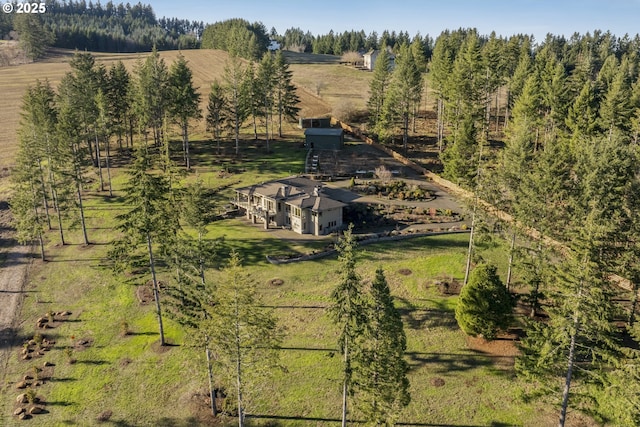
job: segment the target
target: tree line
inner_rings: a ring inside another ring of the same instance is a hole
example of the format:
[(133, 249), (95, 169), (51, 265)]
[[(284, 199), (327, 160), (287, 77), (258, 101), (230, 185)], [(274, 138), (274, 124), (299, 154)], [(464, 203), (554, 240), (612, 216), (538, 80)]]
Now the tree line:
[[(526, 337), (520, 342), (521, 355), (516, 359), (516, 373), (536, 385), (528, 397), (545, 397), (559, 407), (559, 426), (564, 426), (569, 407), (583, 410), (599, 420), (623, 426), (637, 425), (640, 420), (638, 389), (640, 354), (630, 343), (638, 339), (636, 320), (638, 289), (638, 191), (640, 180), (638, 168), (638, 119), (640, 112), (639, 38), (619, 37), (599, 31), (567, 38), (550, 35), (536, 47), (529, 36), (518, 35), (508, 39), (479, 36), (475, 30), (444, 32), (436, 42), (430, 68), (432, 85), (438, 96), (438, 136), (445, 176), (509, 214), (515, 221), (500, 225), (485, 217), (474, 200), (468, 267), (472, 259), (482, 267), (481, 243), (482, 228), (500, 227), (509, 238), (509, 270), (504, 288), (518, 286), (525, 291), (519, 297), (529, 308), (530, 319), (525, 322)], [(459, 319), (473, 334), (492, 335), (473, 326), (461, 306)], [(622, 305), (617, 302), (620, 281), (627, 282), (629, 304)], [(491, 148), (491, 139), (504, 135), (504, 149)], [(478, 307), (482, 298), (463, 299), (459, 303)], [(476, 286), (478, 279), (472, 274), (467, 286)], [(512, 283), (512, 269), (519, 275), (517, 283)], [(485, 276), (484, 284), (496, 280)]]
[(274, 29), (271, 30), (271, 38), (278, 41), (283, 48), (294, 51), (321, 54), (331, 54), (339, 56), (349, 51), (358, 52), (365, 52), (378, 49), (385, 46), (391, 49), (396, 49), (403, 45), (418, 41), (422, 44), (423, 51), (422, 55), (429, 60), (431, 56), (434, 40), (428, 35), (422, 36), (419, 32), (411, 38), (408, 32), (400, 31), (400, 32), (384, 30), (380, 35), (375, 30), (367, 34), (362, 30), (358, 31), (352, 30), (339, 33), (332, 30), (328, 33), (315, 35), (296, 27), (286, 29), (283, 35), (278, 35)]
[[(92, 54), (77, 52), (70, 63), (72, 70), (64, 76), (56, 92), (48, 81), (40, 81), (28, 88), (23, 99), (22, 118), (19, 133), (19, 156), (14, 174), (17, 186), (29, 186), (30, 191), (20, 191), (15, 203), (16, 217), (26, 220), (17, 229), (25, 242), (39, 237), (43, 230), (52, 228), (50, 212), (54, 210), (60, 235), (60, 244), (65, 244), (63, 223), (77, 208), (85, 243), (89, 244), (82, 206), (82, 191), (86, 185), (88, 172), (92, 167), (96, 172), (100, 190), (112, 194), (111, 161), (115, 142), (121, 155), (133, 148), (136, 136), (147, 144), (168, 150), (168, 128), (174, 126), (178, 128), (181, 136), (183, 165), (189, 171), (191, 164), (189, 131), (194, 122), (202, 118), (199, 91), (194, 87), (192, 72), (182, 54), (168, 67), (157, 51), (153, 50), (144, 61), (139, 60), (132, 76), (121, 61), (108, 68), (96, 62)], [(299, 110), (296, 105), (299, 101), (290, 70), (281, 52), (275, 55), (266, 54), (256, 68), (253, 62), (245, 67), (238, 58), (232, 58), (225, 69), (224, 84), (214, 81), (205, 118), (219, 147), (220, 139), (232, 134), (236, 139), (236, 153), (239, 153), (239, 131), (247, 119), (251, 118), (256, 140), (259, 124), (264, 125), (267, 150), (275, 128), (281, 137), (283, 120), (293, 119)]]
[[(55, 0), (45, 1), (47, 13), (34, 15), (8, 14), (0, 15), (0, 38), (11, 37), (15, 31), (25, 46), (28, 54), (34, 59), (41, 57), (47, 46), (71, 49), (87, 50), (99, 52), (130, 52), (149, 51), (155, 46), (158, 50), (187, 49), (198, 48), (200, 37), (204, 29), (204, 22), (165, 17), (157, 19), (151, 6), (139, 2), (133, 5), (120, 3), (116, 4), (110, 1), (103, 5), (99, 2), (72, 1), (62, 2)], [(22, 21), (26, 21), (31, 25), (25, 26)]]

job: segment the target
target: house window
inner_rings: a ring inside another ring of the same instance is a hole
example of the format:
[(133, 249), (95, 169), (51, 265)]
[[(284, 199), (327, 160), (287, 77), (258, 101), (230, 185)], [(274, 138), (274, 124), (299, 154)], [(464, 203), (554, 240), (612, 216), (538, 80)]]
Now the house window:
[(277, 211), (280, 212), (281, 212), (282, 208), (281, 206), (281, 202), (278, 202), (277, 207)]

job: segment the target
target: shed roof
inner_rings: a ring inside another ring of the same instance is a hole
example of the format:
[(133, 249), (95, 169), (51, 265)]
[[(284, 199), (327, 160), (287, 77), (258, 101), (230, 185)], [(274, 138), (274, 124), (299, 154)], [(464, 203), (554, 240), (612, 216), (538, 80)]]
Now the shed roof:
[(308, 128), (304, 131), (305, 136), (341, 136), (343, 133), (343, 129), (333, 128)]

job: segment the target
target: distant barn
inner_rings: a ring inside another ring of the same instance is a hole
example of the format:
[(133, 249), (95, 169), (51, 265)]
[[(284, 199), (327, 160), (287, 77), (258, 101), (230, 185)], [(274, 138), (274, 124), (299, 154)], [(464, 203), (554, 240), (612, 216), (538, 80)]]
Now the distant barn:
[(344, 141), (344, 133), (342, 129), (332, 128), (307, 128), (305, 131), (305, 143), (306, 147), (317, 150), (339, 150), (343, 147)]
[(304, 118), (300, 117), (299, 120), (299, 126), (301, 129), (314, 128), (331, 128), (331, 117), (309, 118)]

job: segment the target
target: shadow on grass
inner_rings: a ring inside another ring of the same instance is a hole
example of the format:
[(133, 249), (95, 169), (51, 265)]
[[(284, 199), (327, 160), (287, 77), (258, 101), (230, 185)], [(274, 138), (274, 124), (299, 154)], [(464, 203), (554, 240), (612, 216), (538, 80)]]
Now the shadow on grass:
[(373, 243), (366, 246), (366, 251), (362, 251), (357, 257), (369, 260), (377, 258), (377, 254), (388, 252), (396, 256), (400, 250), (405, 253), (411, 251), (419, 251), (422, 256), (427, 256), (434, 252), (457, 249), (463, 250), (468, 247), (468, 242), (460, 237), (463, 234), (443, 234), (445, 235), (422, 236), (404, 240), (378, 243)]
[(398, 310), (406, 324), (413, 330), (421, 330), (427, 328), (444, 328), (451, 331), (459, 329), (454, 314), (450, 311), (431, 309), (412, 309), (400, 308)]
[(160, 419), (155, 422), (155, 426), (160, 427), (191, 427), (199, 425), (202, 425), (202, 423), (199, 423), (196, 418), (192, 417), (187, 418), (183, 420), (179, 419), (167, 418), (166, 417)]
[[(104, 261), (104, 258), (97, 257), (83, 258), (70, 258), (58, 257), (50, 255), (47, 255), (47, 262), (55, 263), (78, 262), (89, 262)], [(105, 246), (108, 243), (104, 243)]]
[[(21, 332), (16, 328), (4, 328), (0, 330), (0, 350), (7, 349), (18, 346), (27, 341), (33, 338), (34, 334), (26, 334)], [(61, 336), (56, 333), (47, 332), (42, 335), (49, 340), (56, 340)]]
[(434, 309), (416, 308), (412, 302), (402, 297), (395, 297), (396, 300), (400, 302), (401, 306), (398, 310), (404, 321), (411, 329), (418, 330), (426, 328), (434, 328), (438, 327), (445, 328), (449, 330), (457, 330), (458, 328), (454, 313), (446, 307), (445, 301), (431, 300), (426, 300), (422, 299), (421, 301), (428, 301), (437, 307)]
[[(7, 252), (2, 252), (2, 262), (0, 262), (1, 267), (5, 268), (13, 266), (22, 265), (30, 263), (32, 259), (39, 259), (39, 256), (37, 256), (28, 251), (24, 253), (22, 252), (16, 252), (11, 251)], [(0, 247), (2, 247), (1, 243)]]
[(129, 332), (125, 335), (128, 336), (156, 336), (160, 334), (157, 332)]
[[(310, 417), (292, 416), (269, 415), (256, 414), (247, 414), (246, 419), (257, 419), (272, 420), (277, 421), (274, 423), (270, 423), (271, 426), (280, 426), (277, 422), (279, 420), (284, 421), (298, 421), (302, 423), (312, 423), (323, 422), (340, 423), (342, 419), (336, 418)], [(395, 424), (401, 426), (450, 427), (488, 427), (480, 425), (460, 424), (446, 423), (448, 424), (439, 424), (420, 422), (404, 422), (400, 421)], [(489, 427), (506, 427), (511, 425), (498, 422), (492, 422)], [(349, 424), (365, 424), (365, 421), (357, 420), (349, 420)]]
[(263, 308), (278, 309), (314, 309), (325, 310), (329, 308), (329, 306), (321, 306), (317, 305), (311, 306), (304, 306), (284, 305), (261, 305), (263, 306), (258, 306)]
[(77, 364), (91, 365), (98, 366), (109, 364), (112, 363), (104, 360), (77, 360), (76, 363)]
[(281, 350), (298, 351), (313, 351), (332, 352), (336, 352), (339, 350), (335, 348), (324, 348), (302, 347), (280, 347), (277, 349)]
[(44, 402), (46, 406), (54, 406), (65, 407), (72, 406), (74, 403), (66, 401), (46, 401)]
[[(477, 351), (473, 351), (473, 353), (467, 353), (463, 354), (451, 353), (419, 352), (405, 352), (405, 356), (409, 359), (410, 370), (414, 370), (427, 365), (434, 365), (433, 372), (442, 374), (454, 372), (462, 372), (480, 368), (493, 368), (497, 362), (502, 362), (506, 361), (513, 362), (514, 356), (505, 356), (493, 355)], [(504, 374), (499, 370), (495, 370), (494, 374)]]

